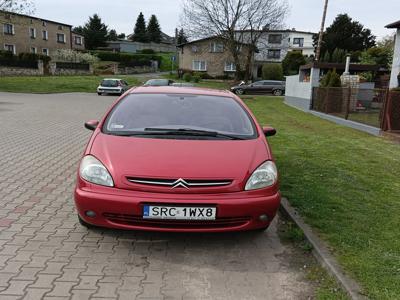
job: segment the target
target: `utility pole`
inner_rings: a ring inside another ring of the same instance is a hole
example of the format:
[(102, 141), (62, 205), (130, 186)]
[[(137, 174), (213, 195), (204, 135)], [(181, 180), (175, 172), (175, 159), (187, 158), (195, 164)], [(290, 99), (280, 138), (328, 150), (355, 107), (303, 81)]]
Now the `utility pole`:
[(316, 51), (315, 61), (319, 61), (320, 60), (321, 50), (322, 41), (325, 24), (326, 17), (328, 5), (328, 0), (325, 0), (325, 2), (323, 14), (321, 25), (321, 30), (320, 28), (318, 43)]

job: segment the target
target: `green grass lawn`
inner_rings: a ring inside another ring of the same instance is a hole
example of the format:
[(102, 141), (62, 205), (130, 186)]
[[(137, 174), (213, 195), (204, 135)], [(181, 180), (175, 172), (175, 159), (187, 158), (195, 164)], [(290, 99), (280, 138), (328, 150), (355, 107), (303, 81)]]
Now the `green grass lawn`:
[(89, 92), (94, 93), (101, 80), (108, 77), (115, 77), (124, 79), (131, 85), (137, 85), (141, 82), (139, 78), (131, 76), (117, 75), (115, 76), (106, 75), (102, 76), (50, 76), (30, 77), (26, 76), (2, 77), (0, 79), (0, 91), (6, 92), (41, 93), (52, 93), (75, 92)]
[(278, 132), (276, 136), (269, 138), (280, 171), (282, 192), (301, 213), (305, 219), (329, 244), (334, 254), (347, 271), (363, 286), (368, 297), (372, 299), (400, 299), (400, 145), (387, 140), (335, 124), (286, 106), (281, 98), (260, 96), (245, 101), (255, 114), (260, 124), (274, 126)]

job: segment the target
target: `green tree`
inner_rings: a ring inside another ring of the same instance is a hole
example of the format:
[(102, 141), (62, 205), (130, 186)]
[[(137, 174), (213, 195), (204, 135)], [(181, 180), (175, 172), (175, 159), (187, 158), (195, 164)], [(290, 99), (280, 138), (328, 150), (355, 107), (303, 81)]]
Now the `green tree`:
[(134, 32), (131, 39), (133, 40), (131, 41), (144, 42), (148, 42), (146, 28), (146, 23), (143, 15), (141, 11), (140, 13), (135, 24)]
[(118, 35), (116, 31), (117, 30), (112, 29), (108, 32), (107, 39), (107, 40), (112, 41), (117, 41), (118, 39)]
[(323, 56), (322, 59), (323, 62), (330, 62), (331, 60), (331, 56), (329, 52), (330, 51), (325, 51)]
[(298, 74), (300, 66), (306, 64), (306, 60), (302, 53), (298, 51), (291, 51), (286, 54), (286, 55), (282, 62), (282, 66), (284, 75), (293, 75)]
[(330, 69), (322, 78), (320, 83), (320, 87), (328, 87), (329, 85), (330, 80), (332, 75), (332, 71)]
[(264, 64), (262, 70), (262, 78), (265, 80), (282, 80), (283, 78), (283, 71), (282, 64), (276, 63), (272, 63), (268, 64)]
[[(345, 52), (362, 51), (374, 46), (376, 37), (372, 35), (371, 30), (366, 28), (360, 23), (354, 20), (346, 14), (339, 14), (330, 26), (326, 28), (326, 30), (323, 35), (323, 41), (321, 49), (322, 52), (328, 51), (332, 54), (336, 47), (337, 48), (345, 50)], [(314, 37), (314, 44), (315, 46), (318, 39), (318, 33)]]
[(362, 52), (360, 56), (360, 63), (365, 64), (377, 64), (382, 66), (386, 68), (390, 68), (393, 52), (390, 48), (383, 47), (381, 46), (376, 46), (378, 47), (373, 47), (368, 49), (368, 50)]
[(117, 35), (118, 39), (122, 39), (122, 40), (126, 39), (126, 34), (124, 33), (120, 33), (119, 35), (118, 33), (118, 37)]
[(106, 46), (107, 37), (108, 33), (107, 27), (102, 21), (100, 17), (95, 13), (88, 21), (83, 28), (78, 26), (78, 30), (82, 31), (77, 33), (81, 33), (84, 37), (86, 49), (92, 50), (97, 48)]
[(327, 86), (332, 87), (341, 87), (341, 80), (339, 74), (337, 73), (335, 69), (331, 72), (330, 80), (329, 81), (329, 85)]
[(177, 39), (177, 43), (178, 45), (183, 44), (188, 42), (187, 36), (186, 35), (183, 29), (184, 28), (181, 28), (178, 33)]
[(158, 21), (156, 16), (153, 13), (153, 16), (152, 14), (148, 23), (147, 30), (147, 37), (148, 41), (158, 43), (162, 42), (161, 41), (161, 29)]

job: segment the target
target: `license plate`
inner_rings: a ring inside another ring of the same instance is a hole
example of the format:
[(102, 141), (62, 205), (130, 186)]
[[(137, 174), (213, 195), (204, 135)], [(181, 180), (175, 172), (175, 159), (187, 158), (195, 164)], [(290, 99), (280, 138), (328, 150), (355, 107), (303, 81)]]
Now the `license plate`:
[(196, 207), (166, 206), (162, 206), (144, 205), (143, 212), (143, 219), (159, 219), (182, 220), (216, 220), (216, 207)]

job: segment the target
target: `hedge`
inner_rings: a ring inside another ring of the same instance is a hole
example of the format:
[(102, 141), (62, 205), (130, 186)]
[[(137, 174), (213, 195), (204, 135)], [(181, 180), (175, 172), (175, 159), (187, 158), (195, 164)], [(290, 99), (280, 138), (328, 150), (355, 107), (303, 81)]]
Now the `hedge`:
[(0, 51), (0, 65), (4, 66), (15, 67), (29, 68), (36, 69), (38, 66), (38, 60), (42, 60), (46, 65), (50, 60), (50, 57), (38, 54), (30, 53), (20, 53), (19, 55), (15, 55), (12, 53), (8, 51)]
[(156, 61), (158, 61), (159, 66), (161, 66), (162, 57), (157, 55), (151, 54), (138, 54), (122, 53), (118, 52), (102, 51), (91, 51), (90, 53), (97, 56), (100, 60), (105, 61), (112, 61), (124, 63), (130, 63), (137, 62), (140, 64), (144, 65), (148, 65), (149, 64), (151, 60)]

